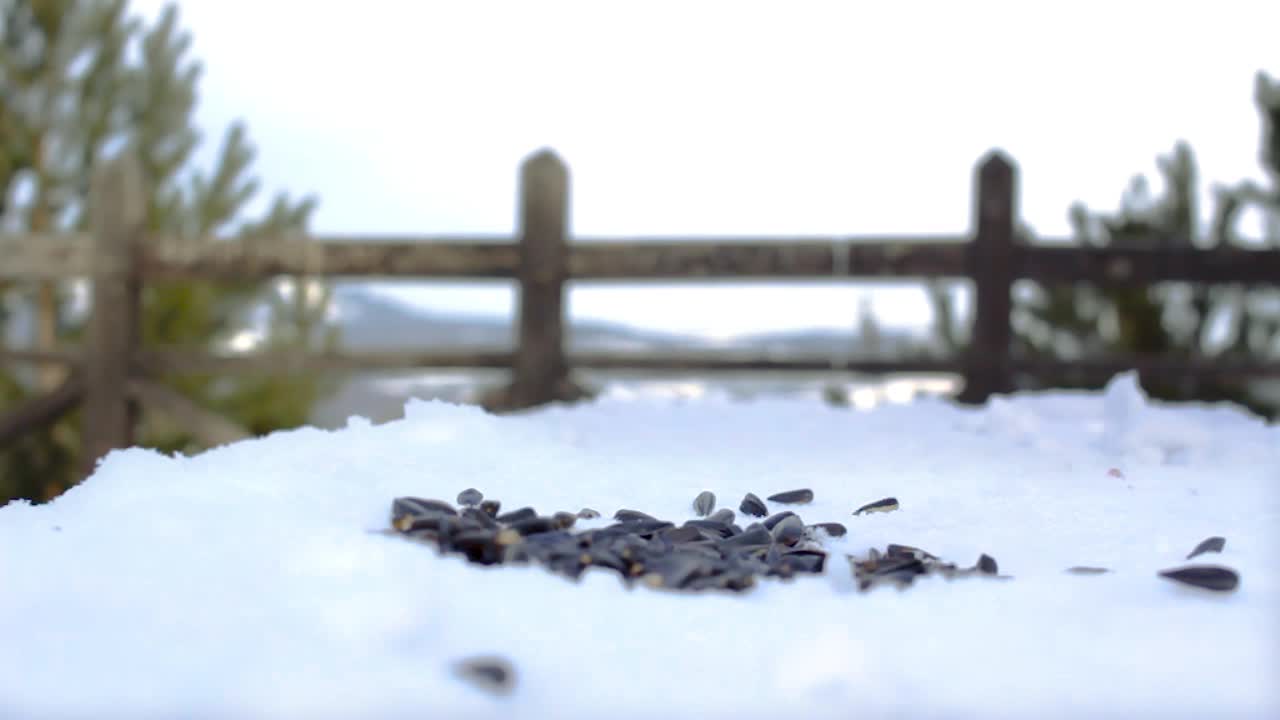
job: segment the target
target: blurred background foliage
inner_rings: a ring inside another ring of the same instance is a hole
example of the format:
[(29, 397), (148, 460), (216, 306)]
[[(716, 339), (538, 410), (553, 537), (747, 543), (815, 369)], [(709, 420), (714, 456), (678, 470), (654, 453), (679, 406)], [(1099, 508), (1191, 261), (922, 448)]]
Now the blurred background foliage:
[[(1140, 353), (1187, 359), (1226, 358), (1280, 360), (1280, 289), (1170, 282), (1146, 288), (1101, 288), (1085, 285), (1045, 287), (1025, 280), (1015, 287), (1013, 316), (1014, 352), (1022, 356), (1070, 360), (1116, 353)], [(1262, 124), (1260, 160), (1268, 184), (1249, 181), (1214, 187), (1212, 212), (1207, 226), (1201, 225), (1200, 185), (1194, 153), (1186, 143), (1178, 143), (1169, 154), (1158, 158), (1160, 190), (1157, 195), (1146, 175), (1135, 175), (1114, 213), (1093, 212), (1079, 203), (1069, 209), (1074, 245), (1093, 247), (1158, 248), (1280, 247), (1280, 82), (1261, 72), (1256, 76), (1255, 102)], [(1237, 378), (1198, 380), (1190, 376), (1176, 380), (1142, 379), (1142, 387), (1153, 398), (1172, 401), (1234, 401), (1267, 418), (1280, 417), (1280, 397), (1273, 381)], [(967, 341), (947, 282), (930, 283), (938, 336), (951, 352), (962, 351)], [(1107, 380), (1066, 373), (1059, 377), (1023, 379), (1020, 386), (1097, 389)], [(1261, 233), (1247, 238), (1238, 229), (1245, 213), (1253, 213)], [(1023, 228), (1024, 240), (1035, 243), (1034, 233)]]
[[(150, 27), (129, 15), (126, 0), (0, 0), (0, 227), (9, 232), (66, 232), (86, 229), (89, 180), (94, 163), (128, 150), (139, 158), (147, 189), (147, 230), (153, 233), (201, 243), (232, 235), (269, 241), (305, 232), (317, 200), (280, 193), (258, 217), (249, 217), (248, 207), (261, 190), (252, 170), (255, 152), (244, 124), (233, 124), (224, 134), (210, 170), (196, 168), (194, 156), (202, 141), (194, 117), (202, 66), (189, 57), (191, 35), (181, 29), (176, 8), (170, 5)], [(278, 348), (327, 347), (336, 339), (327, 321), (330, 287), (313, 279), (289, 278), (270, 283), (150, 282), (144, 290), (141, 333), (145, 344), (220, 349), (246, 330), (262, 336), (260, 346)], [(188, 374), (163, 380), (199, 405), (222, 413), (256, 435), (306, 423), (313, 404), (330, 388), (324, 379), (304, 376), (230, 378)], [(72, 413), (46, 429), (25, 436), (0, 451), (0, 504), (12, 498), (49, 499), (77, 482), (78, 413)], [(41, 282), (0, 286), (6, 310), (24, 303), (33, 308), (33, 346), (41, 350), (77, 342), (83, 330), (85, 283)], [(0, 400), (6, 408), (57, 386), (64, 376), (60, 368), (46, 367), (32, 373), (0, 369)], [(180, 428), (144, 414), (138, 442), (158, 450), (190, 452), (201, 449), (194, 437)], [(15, 313), (0, 314), (0, 323), (10, 324)]]

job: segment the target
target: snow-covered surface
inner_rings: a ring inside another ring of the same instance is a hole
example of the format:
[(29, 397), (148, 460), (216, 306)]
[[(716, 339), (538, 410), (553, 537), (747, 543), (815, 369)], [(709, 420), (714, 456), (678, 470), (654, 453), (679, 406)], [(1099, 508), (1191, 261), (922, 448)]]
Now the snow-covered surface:
[[(804, 401), (619, 400), (498, 418), (469, 407), (414, 401), (403, 420), (375, 426), (355, 418), (341, 431), (301, 429), (177, 459), (137, 449), (112, 453), (88, 481), (47, 506), (12, 504), (0, 510), (0, 718), (307, 718), (1248, 717), (1280, 717), (1280, 431), (1231, 408), (1164, 408), (1149, 404), (1126, 375), (1102, 394), (1050, 394), (998, 399), (985, 409), (960, 409), (933, 398), (861, 412)], [(734, 507), (742, 496), (810, 486), (817, 500), (799, 510), (808, 522), (841, 521), (851, 532), (827, 543), (832, 555), (825, 576), (764, 582), (743, 595), (679, 594), (623, 586), (614, 575), (592, 570), (577, 584), (535, 567), (478, 567), (374, 530), (385, 527), (392, 497), (409, 494), (449, 500), (472, 485), (511, 508), (641, 510), (669, 519), (687, 519), (694, 494), (708, 488)], [(843, 555), (894, 542), (915, 545), (966, 566), (988, 552), (1011, 580), (925, 578), (906, 590), (856, 591)], [(1220, 596), (1156, 578), (1211, 534), (1227, 537), (1224, 554), (1200, 558), (1240, 570), (1240, 589)], [(511, 696), (491, 696), (459, 680), (449, 669), (458, 658), (493, 652), (511, 659), (519, 676)], [(901, 501), (898, 512), (851, 518), (853, 508), (891, 494)], [(1063, 573), (1073, 565), (1102, 565), (1116, 572), (1087, 577)]]

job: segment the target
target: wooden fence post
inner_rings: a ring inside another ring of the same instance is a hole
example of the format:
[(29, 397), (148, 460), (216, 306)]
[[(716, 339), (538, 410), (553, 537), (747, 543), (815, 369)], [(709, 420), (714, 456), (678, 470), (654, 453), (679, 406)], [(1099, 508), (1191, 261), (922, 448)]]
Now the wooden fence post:
[(1011, 321), (1011, 294), (1014, 277), (1013, 257), (1016, 217), (1016, 169), (1012, 161), (999, 151), (993, 151), (981, 161), (977, 169), (977, 189), (975, 207), (975, 234), (968, 249), (969, 274), (975, 285), (975, 304), (973, 330), (968, 354), (965, 386), (957, 399), (965, 404), (983, 404), (994, 393), (1012, 391), (1012, 378), (1010, 373)]
[(95, 169), (91, 184), (92, 276), (92, 304), (85, 346), (84, 373), (86, 388), (84, 404), (81, 467), (83, 476), (91, 474), (100, 458), (112, 449), (128, 447), (132, 444), (136, 411), (132, 407), (128, 396), (130, 367), (138, 338), (140, 287), (135, 261), (136, 252), (145, 223), (145, 204), (140, 170), (134, 157), (127, 153)]
[(561, 400), (573, 400), (581, 396), (581, 391), (572, 384), (564, 351), (563, 314), (564, 285), (568, 277), (568, 171), (562, 160), (550, 150), (543, 150), (526, 159), (521, 168), (520, 186), (519, 271), (518, 343), (514, 357), (512, 382), (502, 399), (488, 404), (495, 409), (515, 410)]

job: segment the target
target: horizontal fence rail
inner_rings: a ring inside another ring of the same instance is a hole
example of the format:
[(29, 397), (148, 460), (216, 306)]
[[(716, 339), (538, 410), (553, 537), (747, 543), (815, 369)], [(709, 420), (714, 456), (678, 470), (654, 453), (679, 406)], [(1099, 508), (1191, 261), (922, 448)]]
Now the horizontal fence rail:
[[(177, 239), (144, 232), (143, 190), (133, 158), (121, 157), (95, 171), (89, 233), (0, 235), (0, 282), (92, 278), (93, 304), (83, 347), (0, 350), (0, 361), (67, 368), (63, 384), (0, 417), (0, 446), (82, 404), (86, 473), (106, 450), (129, 445), (138, 407), (170, 417), (211, 445), (246, 437), (244, 430), (178, 395), (154, 378), (186, 373), (284, 373), (439, 368), (510, 370), (511, 382), (485, 402), (492, 410), (511, 410), (584, 396), (570, 378), (571, 369), (673, 372), (765, 371), (960, 374), (966, 379), (959, 401), (973, 404), (1014, 388), (1017, 377), (1105, 379), (1125, 369), (1164, 379), (1280, 377), (1280, 364), (1199, 357), (1114, 356), (1063, 360), (1019, 357), (1012, 346), (1011, 287), (1019, 279), (1049, 284), (1086, 283), (1102, 286), (1144, 286), (1165, 281), (1280, 285), (1280, 250), (1194, 249), (1178, 238), (1166, 238), (1152, 247), (1080, 247), (1061, 240), (1030, 244), (1017, 234), (1017, 167), (997, 151), (978, 164), (973, 190), (974, 230), (962, 235), (902, 236), (769, 236), (570, 237), (568, 230), (569, 175), (561, 159), (546, 150), (528, 157), (520, 169), (518, 226), (513, 234), (402, 236), (331, 235), (230, 239)], [(954, 278), (972, 281), (975, 293), (971, 341), (959, 357), (813, 357), (753, 352), (687, 350), (673, 353), (567, 352), (562, 295), (569, 281), (850, 279)], [(517, 340), (512, 350), (408, 350), (392, 352), (215, 353), (202, 349), (141, 347), (138, 333), (142, 289), (148, 281), (261, 281), (282, 275), (336, 278), (508, 279), (518, 285)]]
[[(905, 238), (847, 236), (828, 240), (808, 238), (757, 238), (621, 240), (585, 239), (568, 245), (568, 280), (754, 279), (843, 279), (969, 277), (967, 238)], [(228, 280), (265, 279), (279, 276), (513, 279), (519, 274), (519, 244), (509, 238), (424, 237), (418, 240), (316, 236), (268, 248), (241, 240), (212, 239), (196, 244), (157, 239), (138, 248), (138, 275), (145, 280)], [(1106, 286), (1178, 281), (1272, 285), (1280, 275), (1280, 251), (1237, 249), (1216, 250), (1089, 248), (1049, 246), (1014, 245), (1010, 251), (1010, 270), (1015, 278), (1048, 283), (1082, 282)], [(0, 279), (61, 279), (88, 276), (92, 245), (88, 236), (0, 236)]]

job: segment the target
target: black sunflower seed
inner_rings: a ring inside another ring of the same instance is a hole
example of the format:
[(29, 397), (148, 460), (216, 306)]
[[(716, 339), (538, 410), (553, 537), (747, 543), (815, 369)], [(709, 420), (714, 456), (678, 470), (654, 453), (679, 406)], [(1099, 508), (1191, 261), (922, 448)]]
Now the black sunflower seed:
[(500, 501), (491, 499), (482, 501), (479, 506), (479, 509), (491, 517), (496, 518), (499, 512), (501, 505)]
[(469, 507), (478, 506), (483, 500), (483, 494), (474, 488), (467, 488), (459, 493), (457, 497), (457, 501), (459, 505)]
[(535, 509), (531, 507), (523, 507), (497, 516), (496, 519), (500, 522), (506, 524), (510, 524), (524, 520), (537, 517), (537, 513)]
[(463, 509), (459, 517), (471, 526), (482, 528), (496, 530), (502, 526), (494, 518), (476, 507), (468, 507)]
[(675, 544), (696, 542), (704, 539), (703, 533), (695, 526), (686, 525), (678, 528), (670, 528), (662, 532), (662, 536), (670, 542)]
[(509, 527), (524, 536), (528, 536), (546, 533), (559, 529), (553, 519), (544, 517), (539, 517), (535, 516), (509, 523)]
[(900, 507), (896, 498), (889, 497), (865, 505), (854, 511), (853, 515), (860, 515), (865, 513), (878, 512), (888, 512), (896, 510)]
[(1191, 559), (1201, 554), (1211, 552), (1222, 552), (1225, 546), (1225, 538), (1218, 536), (1214, 536), (1206, 539), (1197, 545), (1189, 555), (1185, 559)]
[(613, 515), (614, 519), (623, 522), (641, 520), (653, 521), (657, 519), (652, 516), (642, 512), (628, 509), (620, 509)]
[(797, 516), (790, 516), (782, 520), (775, 525), (772, 530), (772, 534), (775, 541), (787, 546), (793, 546), (803, 538), (804, 532), (804, 526), (802, 520)]
[(768, 497), (768, 501), (786, 504), (802, 504), (811, 502), (814, 498), (814, 494), (812, 490), (805, 488), (777, 493)]
[(747, 493), (739, 506), (739, 512), (756, 517), (765, 517), (768, 513), (765, 503), (752, 493)]
[(716, 500), (714, 493), (710, 491), (703, 491), (696, 496), (693, 502), (694, 513), (700, 517), (705, 517), (711, 514), (714, 509)]
[(470, 562), (486, 565), (494, 564), (500, 562), (502, 558), (504, 547), (496, 542), (496, 533), (488, 530), (468, 530), (456, 534), (449, 539), (449, 550), (462, 553)]
[(732, 525), (736, 519), (734, 511), (728, 508), (723, 508), (716, 511), (706, 518), (708, 520), (722, 523), (726, 525)]
[(442, 515), (431, 515), (427, 516), (414, 518), (405, 516), (395, 527), (405, 533), (419, 533), (427, 531), (448, 535), (457, 530), (460, 521), (458, 517)]
[(930, 560), (937, 561), (937, 557), (919, 548), (905, 545), (895, 544), (890, 544), (886, 546), (885, 555), (889, 557), (912, 557), (924, 560)]
[(514, 689), (516, 682), (515, 670), (511, 663), (503, 658), (495, 656), (481, 656), (464, 660), (454, 664), (454, 671), (457, 676), (478, 688), (491, 693), (502, 695), (510, 694)]
[(978, 570), (984, 574), (991, 575), (998, 575), (998, 565), (995, 559), (985, 554), (981, 554), (976, 566)]
[(731, 536), (732, 532), (729, 526), (722, 523), (709, 520), (691, 520), (684, 523), (684, 527), (688, 527), (695, 528), (707, 536), (717, 540)]
[(1239, 575), (1232, 569), (1220, 566), (1208, 565), (1193, 565), (1158, 572), (1159, 576), (1181, 583), (1213, 591), (1223, 592), (1235, 590), (1239, 583)]
[(797, 572), (819, 574), (823, 572), (825, 567), (826, 553), (815, 550), (790, 550), (783, 554), (784, 561), (791, 563)]
[(457, 511), (450, 505), (441, 501), (412, 497), (400, 497), (393, 500), (391, 513), (393, 524), (406, 517), (418, 517), (443, 514), (450, 515), (456, 515)]
[(829, 536), (834, 538), (846, 536), (847, 532), (846, 527), (839, 523), (829, 522), (827, 523), (819, 523), (809, 526), (811, 530), (824, 532)]
[(793, 511), (785, 510), (770, 516), (761, 522), (764, 527), (772, 531), (777, 524), (788, 517), (798, 517)]
[(741, 534), (722, 540), (721, 547), (734, 547), (757, 546), (766, 547), (773, 542), (773, 538), (770, 532), (762, 527), (756, 529), (745, 531)]
[(599, 512), (590, 508), (582, 508), (577, 514), (578, 518), (583, 519), (595, 519), (601, 516)]
[(558, 511), (552, 517), (553, 523), (557, 529), (566, 529), (571, 527), (576, 523), (577, 515), (563, 511)]

